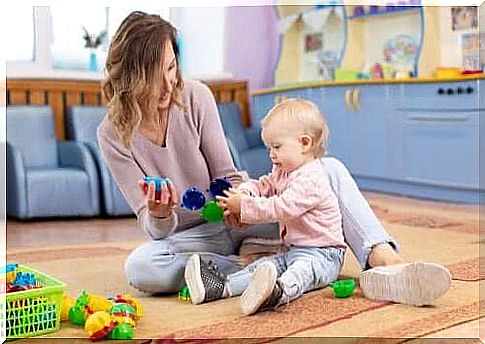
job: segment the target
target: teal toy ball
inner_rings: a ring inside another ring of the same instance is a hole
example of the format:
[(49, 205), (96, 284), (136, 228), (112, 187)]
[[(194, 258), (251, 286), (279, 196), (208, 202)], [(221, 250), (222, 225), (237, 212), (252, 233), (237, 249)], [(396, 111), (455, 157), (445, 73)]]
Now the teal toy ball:
[(201, 211), (201, 217), (207, 221), (208, 222), (222, 222), (224, 217), (223, 210), (215, 201), (210, 201), (206, 203)]
[(345, 298), (350, 297), (353, 293), (355, 289), (356, 284), (354, 279), (342, 279), (344, 280), (339, 280), (332, 283), (331, 282), (331, 286), (336, 297), (339, 298)]

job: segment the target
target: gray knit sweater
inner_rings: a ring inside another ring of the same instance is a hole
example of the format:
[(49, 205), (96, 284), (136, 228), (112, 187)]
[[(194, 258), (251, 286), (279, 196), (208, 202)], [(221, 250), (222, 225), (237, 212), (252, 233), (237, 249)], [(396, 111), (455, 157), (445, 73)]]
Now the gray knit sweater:
[(155, 218), (148, 214), (144, 196), (137, 183), (144, 175), (169, 177), (177, 190), (180, 200), (184, 191), (189, 187), (196, 187), (203, 191), (208, 189), (210, 181), (214, 178), (228, 176), (235, 187), (244, 178), (244, 174), (236, 172), (224, 135), (214, 98), (208, 87), (197, 81), (185, 79), (182, 94), (182, 101), (187, 110), (174, 106), (170, 107), (165, 146), (157, 146), (135, 130), (131, 143), (131, 151), (125, 147), (117, 137), (109, 120), (106, 116), (97, 130), (98, 141), (102, 155), (118, 186), (136, 214), (139, 226), (154, 239), (164, 238), (178, 230), (185, 229), (203, 223), (198, 213), (185, 210), (179, 207), (166, 219)]

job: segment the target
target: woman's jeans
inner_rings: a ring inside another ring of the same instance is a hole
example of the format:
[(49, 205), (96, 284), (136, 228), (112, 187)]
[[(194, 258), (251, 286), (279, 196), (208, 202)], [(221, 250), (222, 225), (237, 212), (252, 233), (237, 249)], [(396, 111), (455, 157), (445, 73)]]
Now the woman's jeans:
[[(242, 269), (241, 259), (235, 255), (244, 239), (250, 237), (268, 238), (275, 239), (280, 238), (277, 224), (254, 225), (244, 230), (231, 230), (222, 223), (206, 223), (186, 230), (178, 232), (166, 238), (149, 242), (135, 249), (126, 260), (125, 269), (130, 285), (140, 290), (152, 293), (171, 293), (176, 292), (184, 286), (184, 270), (187, 258), (194, 253), (199, 253), (204, 260), (212, 260), (222, 272), (228, 275)], [(368, 255), (374, 246), (383, 243), (390, 243), (397, 251), (398, 247), (394, 239), (389, 236), (361, 193), (346, 167), (338, 159), (326, 157), (323, 161), (332, 188), (338, 198), (342, 215), (342, 223), (345, 240), (356, 257), (362, 269), (367, 268)]]

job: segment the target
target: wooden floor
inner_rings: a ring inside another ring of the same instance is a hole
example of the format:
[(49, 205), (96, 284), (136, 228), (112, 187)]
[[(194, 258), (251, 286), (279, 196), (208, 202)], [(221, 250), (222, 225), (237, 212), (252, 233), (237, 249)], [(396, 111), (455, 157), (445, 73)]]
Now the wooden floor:
[[(148, 238), (138, 227), (135, 218), (123, 218), (121, 219), (88, 219), (63, 221), (59, 220), (55, 221), (44, 221), (22, 222), (10, 219), (7, 220), (7, 257), (9, 250), (25, 249), (33, 247), (71, 245), (87, 243), (94, 243), (133, 240), (140, 241)], [(426, 336), (429, 338), (479, 338), (479, 328), (484, 328), (485, 321), (481, 320), (472, 321)]]

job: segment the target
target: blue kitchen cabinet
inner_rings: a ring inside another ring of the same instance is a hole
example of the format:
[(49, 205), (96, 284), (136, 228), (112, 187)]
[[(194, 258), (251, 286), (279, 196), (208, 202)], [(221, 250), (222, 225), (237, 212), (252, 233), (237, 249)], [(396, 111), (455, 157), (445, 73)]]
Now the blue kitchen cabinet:
[(415, 197), (456, 202), (478, 203), (481, 197), (485, 201), (485, 175), (485, 159), (480, 159), (480, 154), (485, 148), (485, 135), (478, 134), (485, 129), (485, 104), (479, 100), (484, 99), (483, 79), (447, 82), (371, 84), (340, 86), (322, 85), (304, 89), (261, 94), (254, 98), (256, 116), (259, 120), (275, 103), (285, 97), (307, 98), (317, 104), (326, 117), (330, 131), (328, 146), (329, 153), (342, 161), (353, 175), (361, 189), (378, 191)]
[(388, 85), (366, 85), (362, 86), (354, 87), (352, 91), (352, 102), (353, 110), (346, 113), (347, 137), (348, 135), (350, 169), (351, 173), (359, 180), (390, 178), (391, 177), (389, 165), (392, 158), (389, 153), (388, 133), (394, 119), (393, 114), (388, 97)]
[(260, 127), (260, 123), (261, 121), (272, 107), (279, 102), (285, 99), (292, 98), (297, 98), (308, 99), (309, 88), (303, 88), (301, 89), (292, 90), (286, 91), (279, 91), (257, 95), (252, 98), (253, 103), (252, 110), (252, 122), (254, 127)]
[(479, 164), (480, 148), (484, 146), (480, 142), (479, 89), (477, 80), (455, 82), (421, 84), (419, 85), (409, 84), (403, 85), (400, 103), (396, 113), (399, 119), (398, 127), (401, 132), (400, 143), (400, 153), (395, 160), (399, 167), (399, 179), (404, 184), (396, 185), (396, 191), (413, 196), (443, 200), (478, 203), (479, 199), (480, 181), (480, 168)]
[(327, 144), (327, 155), (337, 158), (343, 162), (349, 169), (352, 164), (348, 151), (349, 143), (348, 139), (346, 117), (350, 107), (345, 106), (345, 93), (350, 91), (350, 87), (320, 87), (310, 89), (308, 95), (308, 99), (316, 104), (327, 120), (330, 134)]

